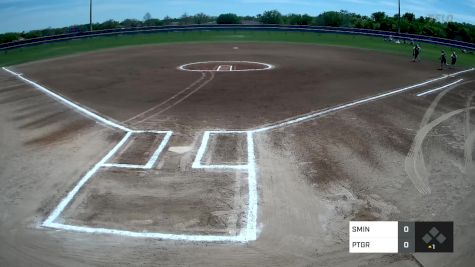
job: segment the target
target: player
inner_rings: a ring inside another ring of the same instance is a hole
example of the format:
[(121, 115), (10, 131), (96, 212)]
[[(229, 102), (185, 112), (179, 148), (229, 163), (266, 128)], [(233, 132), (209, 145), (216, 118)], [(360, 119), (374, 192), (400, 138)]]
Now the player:
[(419, 57), (421, 50), (420, 46), (417, 43), (413, 48), (413, 62), (416, 62), (416, 60), (420, 62), (420, 58)]
[(446, 55), (444, 50), (441, 51), (440, 61), (441, 65), (440, 70), (443, 70), (445, 65), (447, 65), (447, 60)]
[(451, 67), (454, 67), (456, 63), (457, 59), (457, 56), (455, 51), (454, 50), (451, 56)]

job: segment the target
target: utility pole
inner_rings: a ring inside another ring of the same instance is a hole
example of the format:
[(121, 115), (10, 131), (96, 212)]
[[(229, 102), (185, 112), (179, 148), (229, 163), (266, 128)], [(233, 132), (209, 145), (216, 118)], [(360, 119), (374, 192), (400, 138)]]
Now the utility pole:
[(92, 0), (90, 0), (90, 29), (91, 33), (93, 31), (92, 22)]
[(398, 0), (398, 34), (400, 34), (400, 30), (401, 18), (401, 13), (400, 0)]

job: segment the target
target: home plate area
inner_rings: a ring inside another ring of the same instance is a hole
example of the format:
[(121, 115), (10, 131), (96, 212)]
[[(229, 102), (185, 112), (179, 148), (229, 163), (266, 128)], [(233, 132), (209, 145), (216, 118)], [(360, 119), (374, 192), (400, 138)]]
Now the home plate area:
[[(66, 226), (77, 226), (89, 231), (107, 232), (126, 231), (146, 234), (177, 234), (183, 237), (197, 235), (203, 238), (217, 236), (241, 239), (247, 232), (249, 200), (247, 133), (222, 132), (205, 132), (198, 150), (196, 148), (184, 153), (176, 153), (172, 148), (174, 136), (169, 132), (132, 132), (125, 142), (79, 191), (57, 220)], [(192, 159), (191, 154), (196, 155), (193, 162), (187, 159)]]

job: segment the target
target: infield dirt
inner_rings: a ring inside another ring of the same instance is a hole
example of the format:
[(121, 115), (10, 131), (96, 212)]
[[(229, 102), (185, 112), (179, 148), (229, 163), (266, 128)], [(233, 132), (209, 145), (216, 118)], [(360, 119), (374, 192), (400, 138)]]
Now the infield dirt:
[[(406, 92), (284, 128), (254, 134), (259, 198), (258, 240), (247, 243), (206, 243), (173, 241), (78, 233), (43, 228), (38, 226), (85, 172), (119, 141), (123, 133), (108, 128), (49, 98), (5, 72), (0, 72), (0, 101), (0, 165), (0, 266), (107, 266), (111, 265), (238, 266), (467, 266), (475, 260), (473, 253), (475, 219), (473, 211), (475, 205), (473, 160), (475, 119), (471, 110), (475, 75), (469, 73)], [(305, 45), (236, 43), (230, 44), (193, 44), (149, 46), (109, 50), (16, 66), (12, 69), (64, 96), (104, 116), (138, 129), (170, 130), (175, 131), (156, 165), (150, 170), (102, 169), (81, 191), (59, 220), (70, 224), (140, 231), (203, 234), (236, 234), (245, 222), (247, 192), (246, 175), (238, 171), (197, 170), (191, 168), (205, 130), (245, 130), (418, 83), (456, 70), (437, 71), (437, 66), (427, 62), (413, 63), (407, 58), (354, 49)], [(455, 220), (455, 253), (442, 255), (424, 254), (408, 255), (348, 254), (348, 220)], [(244, 136), (231, 134), (212, 137), (203, 161), (209, 164), (241, 164), (246, 162), (246, 149)], [(272, 64), (276, 69), (254, 72), (200, 73), (181, 71), (176, 67), (187, 63), (213, 60), (247, 60)], [(121, 151), (114, 162), (135, 160), (140, 165), (151, 154), (149, 149), (131, 144), (128, 149)], [(420, 162), (412, 161), (411, 152), (415, 149), (424, 156), (428, 177), (413, 176), (407, 166), (420, 167)], [(462, 83), (425, 97), (418, 97), (414, 94), (460, 79), (465, 79)], [(155, 147), (161, 140), (161, 136), (143, 135), (143, 142)], [(425, 126), (442, 117), (441, 124)], [(412, 148), (418, 139), (423, 141), (421, 147)], [(461, 111), (453, 116), (446, 117), (452, 111)]]

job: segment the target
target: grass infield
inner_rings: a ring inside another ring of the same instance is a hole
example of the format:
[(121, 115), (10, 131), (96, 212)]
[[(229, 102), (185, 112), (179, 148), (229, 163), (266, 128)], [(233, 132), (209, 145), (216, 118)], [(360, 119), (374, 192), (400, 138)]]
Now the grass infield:
[[(21, 48), (8, 51), (0, 52), (0, 66), (8, 66), (33, 61), (97, 50), (111, 48), (138, 45), (143, 45), (188, 42), (279, 42), (306, 43), (319, 45), (342, 46), (373, 50), (407, 56), (409, 60), (412, 55), (412, 48), (410, 44), (397, 44), (385, 41), (379, 37), (372, 37), (352, 35), (322, 33), (302, 32), (282, 32), (260, 31), (214, 31), (207, 31), (179, 32), (141, 34), (127, 35), (119, 35), (103, 37), (95, 37), (65, 41)], [(441, 49), (445, 50), (449, 57), (453, 48), (443, 46), (421, 43), (422, 51), (421, 56), (422, 60), (430, 60), (437, 64)], [(475, 67), (475, 55), (471, 54), (462, 54), (459, 48), (454, 50), (459, 54), (457, 65), (467, 67)]]

